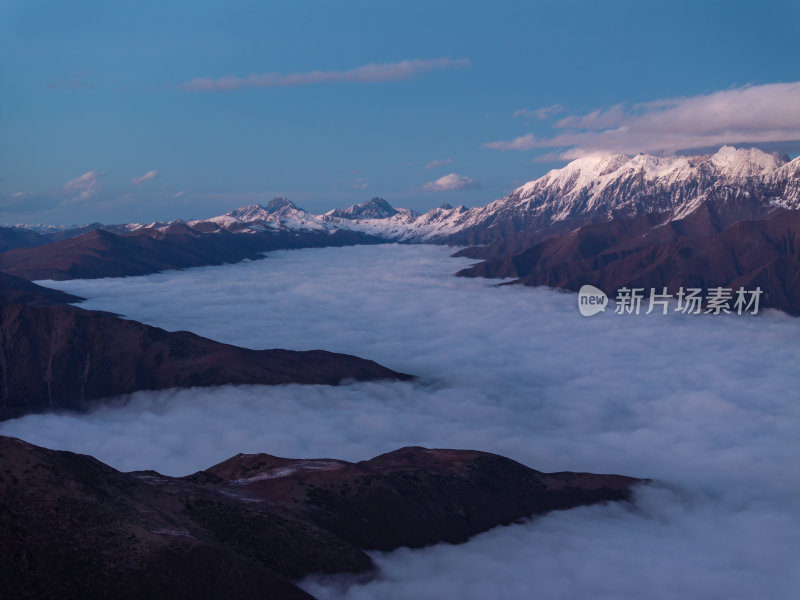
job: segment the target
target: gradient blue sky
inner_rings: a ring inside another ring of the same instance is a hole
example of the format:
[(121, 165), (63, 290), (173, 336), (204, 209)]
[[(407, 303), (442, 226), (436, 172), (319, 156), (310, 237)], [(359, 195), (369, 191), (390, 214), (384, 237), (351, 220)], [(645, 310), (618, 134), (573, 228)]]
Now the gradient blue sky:
[(800, 2), (602, 2), (598, 1), (522, 2), (181, 2), (50, 2), (29, 0), (0, 2), (0, 222), (115, 222), (209, 216), (283, 194), (314, 213), (380, 196), (395, 205), (424, 210), (442, 203), (484, 204), (584, 152), (599, 150), (667, 152), (728, 142), (760, 144), (796, 154), (800, 147)]

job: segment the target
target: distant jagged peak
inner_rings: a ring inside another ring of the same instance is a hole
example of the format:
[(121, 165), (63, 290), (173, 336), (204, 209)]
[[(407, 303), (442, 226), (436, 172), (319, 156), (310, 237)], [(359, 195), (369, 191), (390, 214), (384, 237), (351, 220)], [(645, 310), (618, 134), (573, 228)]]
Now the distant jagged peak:
[(286, 198), (282, 197), (277, 197), (270, 201), (266, 206), (259, 204), (254, 204), (238, 208), (228, 212), (225, 216), (246, 222), (256, 221), (268, 219), (275, 215), (280, 215), (295, 211), (300, 211), (296, 205)]
[(232, 210), (224, 215), (230, 217), (240, 220), (246, 221), (253, 220), (261, 216), (268, 214), (267, 208), (259, 204), (252, 204)]
[(297, 207), (293, 202), (284, 197), (276, 197), (269, 202), (266, 207), (266, 210), (271, 213), (280, 213), (285, 212), (289, 210), (302, 210)]
[(715, 173), (720, 176), (734, 178), (760, 176), (776, 170), (788, 162), (787, 155), (771, 152), (766, 152), (755, 147), (736, 147), (725, 145), (712, 154), (700, 155), (676, 155), (661, 156), (642, 153), (633, 157), (625, 166), (643, 170), (647, 179), (686, 177), (690, 176), (703, 163), (713, 166)]
[(86, 230), (98, 228), (104, 225), (98, 222), (91, 222), (93, 223), (63, 225), (42, 223), (30, 224), (12, 224), (6, 223), (0, 226), (5, 227), (31, 231), (44, 235), (49, 234), (74, 230), (86, 229)]
[(396, 208), (399, 215), (409, 218), (416, 217), (420, 216), (421, 213), (412, 209), (399, 207), (401, 208)]
[(798, 156), (793, 159), (786, 162), (778, 171), (778, 173), (782, 173), (788, 176), (800, 174), (800, 156)]
[(468, 210), (464, 205), (459, 205), (454, 207), (452, 204), (445, 202), (439, 206), (424, 213), (422, 216), (429, 215), (435, 216), (444, 215), (456, 215), (464, 212)]
[(385, 219), (396, 215), (400, 212), (384, 199), (379, 197), (375, 197), (362, 203), (351, 206), (345, 209), (336, 209), (327, 213), (329, 216), (344, 219)]
[(623, 154), (607, 152), (594, 152), (573, 160), (564, 167), (556, 171), (568, 173), (578, 171), (598, 177), (617, 171), (631, 160), (629, 156)]
[(610, 152), (592, 152), (578, 158), (558, 169), (553, 169), (542, 177), (528, 182), (516, 189), (513, 195), (525, 196), (543, 187), (553, 187), (566, 191), (594, 186), (626, 175), (639, 174), (646, 180), (664, 179), (673, 180), (682, 180), (698, 174), (701, 165), (709, 165), (716, 176), (733, 179), (761, 176), (774, 172), (790, 162), (787, 155), (775, 152), (767, 152), (755, 147), (736, 147), (725, 144), (712, 154), (700, 155), (658, 155), (642, 153), (632, 156)]
[(540, 178), (526, 183), (515, 191), (514, 195), (525, 195), (542, 186), (553, 186), (564, 190), (584, 187), (588, 186), (602, 177), (615, 173), (632, 160), (627, 155), (604, 152), (593, 152), (577, 158), (561, 168), (552, 170)]
[(769, 173), (778, 169), (788, 162), (788, 157), (784, 154), (773, 152), (766, 152), (754, 147), (746, 148), (737, 148), (727, 145), (721, 147), (709, 160), (717, 169), (720, 173), (729, 177), (750, 177)]

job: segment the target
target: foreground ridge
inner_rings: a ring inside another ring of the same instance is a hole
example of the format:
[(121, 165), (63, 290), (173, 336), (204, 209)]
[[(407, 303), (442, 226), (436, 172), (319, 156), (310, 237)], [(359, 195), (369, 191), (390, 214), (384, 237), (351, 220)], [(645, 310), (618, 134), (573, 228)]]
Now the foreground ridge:
[(264, 454), (240, 454), (208, 469), (183, 478), (168, 477), (153, 471), (122, 473), (88, 456), (44, 449), (14, 438), (0, 436), (0, 536), (0, 595), (11, 598), (168, 597), (307, 599), (311, 597), (291, 582), (312, 573), (369, 573), (374, 567), (364, 549), (388, 550), (402, 546), (418, 547), (441, 542), (458, 543), (493, 527), (549, 511), (602, 502), (628, 500), (639, 480), (621, 476), (578, 473), (541, 473), (498, 455), (466, 450), (431, 450), (412, 446), (357, 463), (335, 460), (291, 460)]

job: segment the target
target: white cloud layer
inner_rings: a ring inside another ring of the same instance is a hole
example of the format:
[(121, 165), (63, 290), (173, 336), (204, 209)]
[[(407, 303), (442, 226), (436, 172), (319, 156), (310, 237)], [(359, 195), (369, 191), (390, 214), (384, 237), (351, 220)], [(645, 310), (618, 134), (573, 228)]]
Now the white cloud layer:
[(453, 191), (475, 189), (480, 188), (480, 183), (470, 177), (454, 173), (450, 173), (434, 181), (429, 182), (423, 185), (422, 189), (428, 191)]
[(607, 109), (599, 109), (582, 116), (568, 116), (554, 124), (564, 132), (548, 138), (535, 138), (531, 133), (513, 140), (487, 143), (486, 147), (502, 150), (528, 150), (536, 148), (565, 148), (560, 157), (567, 159), (575, 158), (590, 152), (609, 151), (630, 154), (641, 152), (673, 152), (695, 148), (717, 147), (726, 144), (793, 142), (800, 140), (800, 82), (791, 82), (746, 86), (696, 96), (660, 100), (631, 106), (617, 105)]
[(481, 449), (501, 453), (538, 469), (612, 472), (655, 478), (657, 483), (641, 491), (634, 510), (616, 504), (561, 512), (525, 524), (493, 530), (466, 544), (377, 555), (382, 572), (375, 582), (342, 588), (332, 579), (305, 583), (320, 598), (377, 599), (437, 598), (558, 599), (794, 599), (799, 586), (800, 515), (797, 510), (800, 409), (800, 345), (800, 321), (775, 312), (760, 317), (659, 315), (622, 317), (607, 313), (586, 320), (578, 314), (575, 295), (540, 289), (491, 286), (496, 282), (449, 277), (471, 261), (447, 258), (452, 248), (387, 245), (277, 252), (260, 261), (132, 278), (52, 283), (56, 287), (91, 299), (85, 307), (109, 310), (170, 329), (187, 329), (221, 341), (257, 348), (326, 349), (362, 355), (423, 378), (418, 383), (366, 383), (347, 386), (228, 387), (134, 394), (126, 405), (105, 407), (86, 415), (36, 415), (0, 424), (0, 432), (46, 446), (90, 453), (120, 469), (154, 468), (173, 475), (187, 474), (241, 452), (265, 452), (292, 457), (332, 457), (357, 461), (406, 445)]
[(247, 88), (256, 88), (305, 85), (320, 83), (347, 82), (375, 82), (407, 79), (436, 70), (468, 67), (471, 62), (467, 59), (454, 59), (447, 57), (442, 58), (405, 60), (394, 63), (373, 63), (342, 71), (337, 70), (327, 71), (316, 70), (308, 72), (284, 74), (277, 73), (253, 74), (246, 77), (228, 76), (215, 79), (207, 77), (196, 78), (190, 81), (179, 84), (178, 88), (188, 91), (209, 91), (232, 90)]
[(131, 184), (136, 185), (152, 180), (158, 177), (159, 174), (157, 170), (152, 170), (147, 172), (143, 175), (139, 177), (134, 178), (131, 180)]

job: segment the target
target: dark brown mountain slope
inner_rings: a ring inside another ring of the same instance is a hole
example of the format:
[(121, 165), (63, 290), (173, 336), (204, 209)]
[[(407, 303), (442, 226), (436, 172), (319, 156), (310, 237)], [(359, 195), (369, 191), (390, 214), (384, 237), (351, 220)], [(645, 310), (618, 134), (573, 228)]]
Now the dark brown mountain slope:
[(49, 239), (32, 231), (15, 227), (0, 227), (0, 252), (4, 252), (12, 249), (29, 247), (48, 243)]
[(623, 499), (634, 480), (621, 476), (568, 473), (541, 473), (498, 455), (466, 450), (433, 450), (417, 447), (408, 447), (356, 464), (333, 460), (288, 460), (264, 454), (240, 454), (190, 478), (211, 474), (223, 480), (227, 489), (248, 498), (267, 499), (274, 503), (294, 508), (318, 525), (362, 549), (390, 550), (400, 546), (420, 547), (440, 542), (459, 543), (498, 524), (506, 524), (525, 516), (602, 501)]
[(622, 244), (628, 249), (665, 244), (682, 240), (710, 236), (723, 231), (737, 222), (763, 220), (786, 211), (777, 207), (765, 207), (755, 202), (742, 200), (735, 204), (720, 205), (710, 201), (702, 203), (681, 219), (672, 219), (671, 213), (649, 213), (634, 217), (615, 219), (600, 223), (587, 225), (565, 231), (556, 227), (546, 231), (533, 233), (523, 233), (509, 237), (489, 245), (468, 247), (457, 252), (454, 256), (482, 259), (502, 258), (519, 254), (549, 241), (558, 246), (570, 245), (573, 238), (578, 238), (582, 258), (593, 256)]
[(218, 234), (199, 234), (188, 231), (178, 231), (160, 238), (141, 233), (121, 236), (98, 228), (87, 233), (61, 241), (35, 247), (14, 250), (0, 254), (0, 270), (25, 279), (49, 279), (60, 280), (78, 278), (94, 278), (149, 274), (160, 270), (239, 261), (245, 258), (256, 258), (260, 257), (250, 239), (225, 232)]
[(79, 302), (84, 299), (58, 290), (51, 289), (34, 284), (26, 280), (0, 272), (0, 304), (22, 304), (36, 306), (51, 306)]
[(610, 295), (623, 286), (661, 289), (665, 286), (674, 294), (681, 286), (707, 288), (720, 286), (752, 290), (759, 285), (763, 291), (761, 306), (781, 309), (791, 314), (800, 315), (800, 279), (797, 268), (800, 264), (800, 211), (784, 211), (766, 220), (737, 222), (720, 232), (714, 232), (715, 224), (705, 221), (707, 214), (701, 213), (651, 229), (640, 219), (616, 221), (582, 228), (560, 237), (547, 240), (518, 253), (487, 260), (462, 271), (458, 275), (517, 279), (514, 283), (564, 288), (576, 291), (584, 284), (596, 285)]
[(301, 599), (310, 597), (290, 582), (311, 573), (368, 573), (373, 566), (363, 547), (394, 548), (407, 543), (415, 546), (443, 541), (459, 541), (492, 527), (555, 509), (630, 498), (632, 487), (641, 480), (619, 476), (572, 473), (543, 474), (500, 456), (480, 452), (407, 448), (359, 463), (329, 460), (289, 460), (266, 455), (239, 455), (212, 468), (184, 478), (170, 478), (152, 471), (123, 474), (88, 456), (43, 449), (13, 438), (0, 438), (0, 597), (20, 599), (150, 598)]
[(345, 380), (409, 379), (374, 362), (352, 356), (321, 351), (251, 350), (216, 342), (188, 332), (172, 332), (102, 313), (61, 306), (0, 305), (0, 420), (28, 413), (59, 409), (85, 410), (91, 400), (142, 390), (230, 384), (280, 384), (295, 383), (336, 385)]
[(23, 248), (0, 253), (0, 270), (29, 280), (48, 279), (59, 280), (143, 275), (169, 269), (176, 269), (236, 262), (246, 259), (260, 259), (267, 250), (377, 243), (377, 238), (347, 231), (327, 232), (294, 232), (290, 231), (237, 234), (218, 228), (208, 231), (199, 231), (180, 221), (161, 229), (145, 228), (123, 235), (100, 229), (95, 229), (75, 237), (35, 247)]

